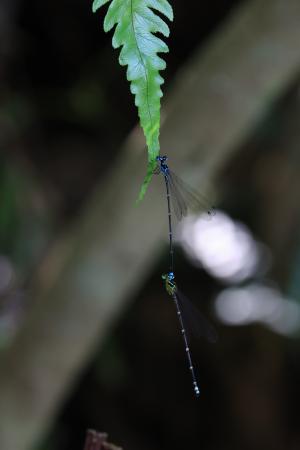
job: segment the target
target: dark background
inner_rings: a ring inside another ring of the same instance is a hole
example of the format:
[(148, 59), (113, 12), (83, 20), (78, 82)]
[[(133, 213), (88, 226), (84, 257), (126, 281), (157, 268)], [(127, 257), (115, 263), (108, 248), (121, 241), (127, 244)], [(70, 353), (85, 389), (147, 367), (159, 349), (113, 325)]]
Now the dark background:
[[(266, 116), (260, 119), (251, 137), (229, 162), (219, 177), (222, 194), (217, 208), (247, 226), (250, 233), (263, 244), (269, 257), (262, 262), (263, 267), (241, 282), (218, 279), (202, 268), (196, 267), (178, 245), (176, 264), (186, 295), (197, 300), (200, 285), (203, 308), (218, 330), (219, 340), (214, 346), (192, 339), (191, 344), (201, 387), (201, 399), (194, 399), (175, 313), (161, 286), (160, 276), (167, 264), (167, 245), (163, 248), (154, 272), (149, 274), (147, 282), (108, 335), (104, 346), (99, 347), (64, 403), (47, 436), (36, 448), (43, 450), (82, 450), (86, 428), (109, 432), (110, 439), (126, 449), (268, 449), (297, 449), (300, 445), (298, 404), (300, 399), (299, 378), (299, 342), (296, 333), (283, 335), (260, 323), (226, 327), (215, 313), (214, 302), (220, 292), (229, 287), (246, 287), (252, 283), (273, 286), (286, 298), (299, 302), (299, 170), (299, 83), (295, 73), (295, 80)], [(137, 114), (123, 68), (118, 65), (117, 54), (111, 47), (111, 36), (102, 31), (103, 11), (93, 15), (90, 2), (68, 1), (59, 2), (20, 0), (2, 3), (3, 22), (0, 49), (1, 81), (0, 140), (1, 151), (0, 182), (0, 234), (1, 252), (0, 275), (3, 279), (1, 297), (0, 342), (3, 349), (17, 330), (20, 318), (30, 303), (26, 293), (39, 262), (57, 236), (80, 215), (94, 187), (114, 162), (120, 146), (137, 121)], [(194, 50), (202, 46), (237, 5), (238, 1), (185, 2), (172, 0), (175, 18), (168, 41), (170, 52), (166, 57), (167, 69), (164, 73), (166, 93), (176, 73), (192, 55)], [(14, 275), (8, 290), (2, 270), (8, 267)]]

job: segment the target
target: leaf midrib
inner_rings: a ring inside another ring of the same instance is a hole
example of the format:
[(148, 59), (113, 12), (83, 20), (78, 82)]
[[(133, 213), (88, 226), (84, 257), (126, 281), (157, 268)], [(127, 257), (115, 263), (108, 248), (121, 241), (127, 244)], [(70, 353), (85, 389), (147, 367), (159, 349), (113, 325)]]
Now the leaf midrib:
[(130, 9), (131, 21), (132, 29), (136, 46), (140, 61), (142, 65), (146, 82), (146, 95), (147, 107), (151, 128), (153, 127), (152, 121), (152, 117), (150, 109), (149, 100), (149, 83), (146, 66), (142, 56), (142, 53), (139, 47), (137, 38), (137, 34), (135, 29), (134, 20), (133, 1), (134, 0), (130, 0)]

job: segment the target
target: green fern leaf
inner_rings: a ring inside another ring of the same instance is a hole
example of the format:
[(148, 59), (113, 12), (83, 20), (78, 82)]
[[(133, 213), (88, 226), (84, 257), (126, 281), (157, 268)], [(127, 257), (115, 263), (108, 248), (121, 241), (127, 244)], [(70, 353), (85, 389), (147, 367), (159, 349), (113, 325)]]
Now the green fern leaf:
[(141, 125), (144, 132), (148, 149), (148, 164), (147, 173), (140, 192), (139, 199), (143, 198), (156, 165), (156, 158), (159, 154), (160, 149), (159, 142), (160, 120), (160, 99), (162, 95), (161, 87), (163, 80), (158, 71), (165, 69), (166, 65), (164, 60), (157, 55), (168, 51), (168, 46), (154, 34), (158, 32), (167, 37), (169, 36), (169, 27), (154, 11), (158, 12), (173, 21), (173, 10), (167, 0), (93, 0), (93, 13), (106, 3), (111, 2), (104, 21), (104, 29), (106, 33), (116, 26), (112, 42), (114, 48), (122, 47), (119, 57), (119, 61), (121, 65), (127, 66), (127, 78), (130, 83), (130, 88), (135, 97), (135, 103), (137, 107)]

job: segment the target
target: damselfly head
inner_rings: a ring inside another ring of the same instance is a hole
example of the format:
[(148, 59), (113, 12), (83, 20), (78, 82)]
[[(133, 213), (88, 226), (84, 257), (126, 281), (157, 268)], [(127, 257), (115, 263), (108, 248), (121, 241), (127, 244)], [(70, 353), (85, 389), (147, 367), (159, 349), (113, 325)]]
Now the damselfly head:
[(167, 275), (169, 281), (173, 281), (175, 278), (175, 276), (173, 272), (169, 272)]
[(156, 157), (156, 160), (161, 162), (165, 162), (168, 158), (166, 155), (162, 156), (160, 156), (160, 155)]
[(162, 279), (165, 281), (171, 282), (174, 281), (175, 277), (174, 273), (172, 272), (168, 272), (170, 273), (164, 274), (162, 275)]

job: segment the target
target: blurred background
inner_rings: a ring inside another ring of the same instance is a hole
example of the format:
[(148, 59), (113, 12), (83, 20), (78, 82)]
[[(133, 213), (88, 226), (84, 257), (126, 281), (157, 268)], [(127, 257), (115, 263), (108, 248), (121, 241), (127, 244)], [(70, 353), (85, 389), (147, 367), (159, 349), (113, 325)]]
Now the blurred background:
[(167, 220), (163, 181), (155, 177), (141, 205), (134, 205), (147, 166), (144, 139), (137, 125), (137, 114), (123, 68), (118, 65), (118, 52), (111, 48), (111, 36), (102, 31), (104, 10), (92, 15), (91, 2), (65, 1), (2, 0), (0, 7), (0, 150), (0, 450), (82, 450), (86, 428), (109, 432), (110, 440), (128, 450), (172, 449), (291, 450), (300, 448), (299, 406), (300, 346), (300, 83), (300, 1), (218, 0), (207, 2), (171, 0), (175, 16), (171, 29), (162, 107), (162, 148), (179, 175), (215, 202), (217, 215), (208, 222), (200, 212), (190, 216), (176, 228), (176, 275), (179, 287), (216, 327), (220, 339), (214, 345), (192, 338), (191, 347), (202, 396), (195, 400), (174, 307), (162, 286), (161, 276), (168, 268)]

